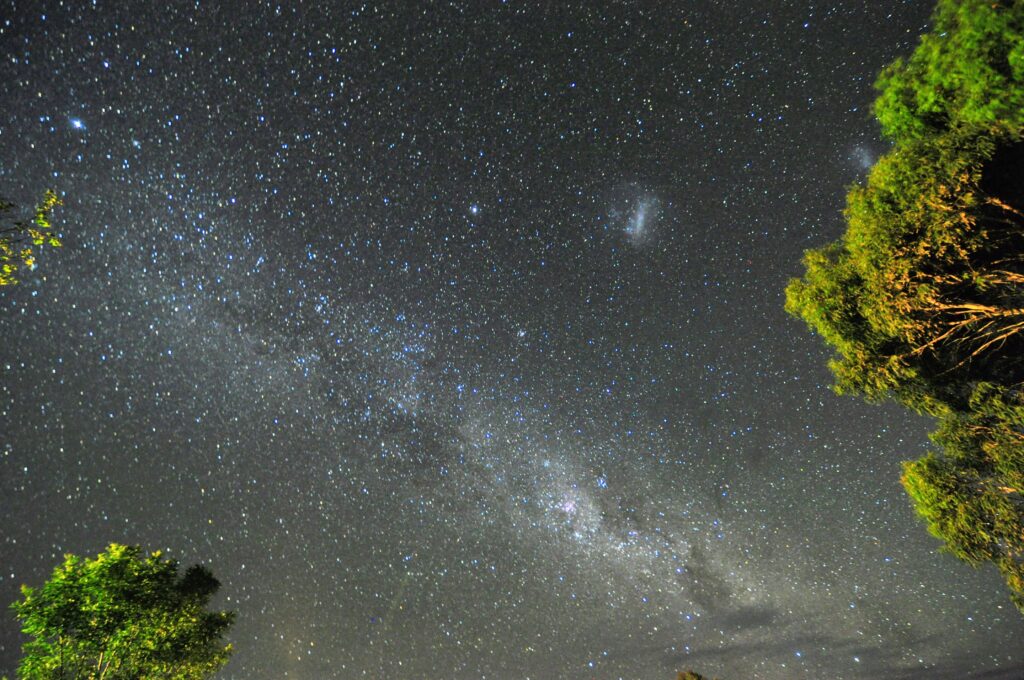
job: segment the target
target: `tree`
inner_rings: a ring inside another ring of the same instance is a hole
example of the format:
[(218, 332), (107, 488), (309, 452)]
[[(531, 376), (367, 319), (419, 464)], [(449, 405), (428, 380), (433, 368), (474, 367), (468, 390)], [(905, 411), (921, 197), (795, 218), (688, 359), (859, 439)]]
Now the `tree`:
[(1000, 126), (1016, 129), (1024, 125), (1024, 20), (1022, 0), (939, 0), (932, 17), (932, 30), (922, 37), (919, 45), (908, 59), (898, 59), (882, 71), (876, 85), (880, 95), (875, 103), (874, 111), (885, 135), (896, 142), (927, 137), (965, 124), (988, 128)]
[(232, 647), (221, 639), (234, 620), (231, 612), (210, 612), (205, 609), (220, 584), (205, 567), (193, 565), (180, 578), (175, 560), (164, 560), (158, 551), (143, 557), (140, 548), (114, 544), (91, 560), (68, 555), (42, 588), (22, 587), (22, 598), (12, 605), (16, 618), (22, 623), (22, 632), (33, 638), (23, 646), (23, 657), (17, 673), (20, 678), (93, 680), (136, 679), (196, 680), (210, 676), (227, 662)]
[(53, 234), (50, 219), (53, 209), (63, 203), (53, 191), (47, 189), (41, 203), (37, 205), (31, 220), (17, 219), (14, 215), (17, 206), (0, 198), (0, 286), (17, 284), (19, 270), (24, 268), (35, 269), (36, 249), (41, 246), (61, 247), (61, 242), (57, 236)]
[(943, 540), (947, 551), (972, 564), (992, 563), (1002, 572), (1016, 605), (1024, 612), (1024, 284), (1024, 96), (1024, 0), (939, 0), (930, 31), (908, 60), (896, 60), (879, 77), (875, 114), (895, 147), (873, 166), (865, 184), (850, 189), (845, 214), (847, 229), (840, 240), (804, 254), (805, 276), (790, 282), (786, 291), (786, 311), (805, 320), (836, 352), (830, 363), (837, 392), (858, 394), (873, 402), (891, 398), (918, 412), (938, 417), (939, 427), (932, 438), (940, 451), (904, 465), (902, 483), (932, 534)]
[(933, 439), (944, 455), (929, 454), (919, 460), (905, 463), (901, 481), (914, 502), (916, 511), (926, 522), (931, 533), (944, 541), (946, 550), (975, 566), (988, 562), (993, 562), (1004, 576), (1015, 604), (1024, 610), (1024, 491), (1024, 457), (1020, 454), (1024, 441), (1024, 396), (1021, 392), (983, 383), (979, 385), (972, 396), (969, 411), (951, 413), (942, 419)]
[(874, 401), (891, 397), (917, 410), (938, 415), (967, 403), (974, 382), (997, 380), (1010, 384), (1024, 380), (1024, 363), (1017, 358), (1024, 346), (1024, 201), (1014, 187), (993, 179), (993, 173), (1024, 150), (1015, 139), (1005, 135), (995, 138), (976, 130), (958, 130), (935, 138), (909, 142), (884, 157), (873, 167), (866, 185), (852, 188), (847, 199), (847, 231), (842, 240), (805, 254), (805, 277), (789, 282), (786, 309), (804, 320), (839, 352), (831, 364), (839, 392), (859, 393)]

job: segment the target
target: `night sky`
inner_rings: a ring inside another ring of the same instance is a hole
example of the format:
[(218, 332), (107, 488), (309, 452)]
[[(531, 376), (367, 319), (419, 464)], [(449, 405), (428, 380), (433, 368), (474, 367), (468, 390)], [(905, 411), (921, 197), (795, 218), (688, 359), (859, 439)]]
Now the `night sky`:
[[(66, 551), (93, 556), (114, 540), (208, 565), (223, 584), (216, 606), (236, 610), (235, 655), (219, 678), (667, 679), (686, 666), (725, 679), (1024, 678), (1023, 623), (993, 569), (976, 570), (937, 550), (898, 483), (900, 461), (923, 454), (930, 423), (894, 406), (872, 406), (831, 393), (825, 345), (782, 311), (784, 283), (801, 272), (800, 253), (840, 236), (844, 193), (886, 149), (870, 113), (873, 79), (883, 65), (914, 47), (933, 5), (929, 0), (569, 2), (512, 0), (377, 3), (26, 1), (0, 2), (0, 194), (29, 206), (50, 186), (66, 198), (54, 219), (65, 241), (17, 286), (0, 291), (0, 605), (15, 600), (20, 583), (41, 584)], [(14, 671), (22, 639), (11, 616), (0, 625), (0, 673)]]

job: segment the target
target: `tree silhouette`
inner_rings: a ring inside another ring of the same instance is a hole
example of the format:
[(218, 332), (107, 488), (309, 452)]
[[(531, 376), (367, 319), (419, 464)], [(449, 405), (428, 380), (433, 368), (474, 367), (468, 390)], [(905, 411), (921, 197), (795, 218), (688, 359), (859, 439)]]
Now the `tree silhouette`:
[(696, 672), (691, 670), (683, 671), (678, 673), (677, 680), (708, 680), (706, 677)]

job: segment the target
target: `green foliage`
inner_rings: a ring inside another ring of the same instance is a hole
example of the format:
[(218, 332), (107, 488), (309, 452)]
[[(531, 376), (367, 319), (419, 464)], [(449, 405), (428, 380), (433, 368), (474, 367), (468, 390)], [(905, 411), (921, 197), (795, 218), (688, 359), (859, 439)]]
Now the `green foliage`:
[(61, 240), (52, 232), (51, 213), (56, 206), (62, 205), (61, 201), (53, 191), (47, 189), (41, 203), (37, 205), (31, 220), (20, 220), (13, 217), (16, 207), (11, 203), (0, 199), (0, 286), (17, 284), (19, 271), (24, 268), (35, 269), (37, 249), (42, 246), (61, 247)]
[(998, 149), (1016, 149), (1016, 139), (1007, 135), (996, 140), (977, 131), (961, 131), (901, 145), (874, 166), (865, 185), (851, 188), (845, 214), (849, 226), (842, 240), (805, 254), (805, 276), (788, 284), (786, 309), (803, 320), (838, 351), (831, 364), (839, 393), (858, 393), (873, 401), (892, 397), (918, 411), (937, 415), (964, 405), (971, 391), (963, 385), (997, 376), (1009, 381), (1024, 379), (1024, 368), (1017, 360), (1007, 361), (1007, 346), (1016, 346), (1024, 326), (1024, 257), (1024, 216), (1007, 201), (1018, 197), (999, 197), (988, 192), (986, 176)]
[(1024, 124), (1024, 3), (1020, 0), (939, 0), (932, 19), (932, 30), (922, 37), (919, 45), (908, 59), (899, 59), (883, 70), (876, 84), (879, 94), (874, 111), (886, 136), (897, 142), (925, 137), (964, 125), (987, 128), (1004, 127), (1018, 129)]
[(22, 598), (11, 606), (25, 633), (33, 638), (23, 646), (23, 658), (18, 670), (18, 677), (33, 680), (67, 678), (79, 680), (134, 679), (198, 680), (209, 677), (227, 662), (232, 648), (221, 639), (233, 621), (232, 612), (206, 612), (207, 604), (220, 585), (206, 568), (193, 565), (179, 578), (177, 562), (163, 559), (158, 551), (143, 557), (140, 548), (113, 544), (94, 559), (83, 559), (69, 554), (42, 588), (22, 587)]
[(902, 481), (919, 514), (949, 552), (974, 565), (992, 563), (1003, 573), (1015, 604), (1024, 611), (1024, 253), (1024, 65), (1024, 1), (939, 0), (932, 29), (909, 59), (895, 62), (880, 75), (876, 116), (896, 146), (873, 167), (865, 184), (852, 187), (846, 200), (847, 231), (840, 240), (804, 254), (805, 275), (787, 285), (786, 310), (802, 319), (836, 351), (830, 362), (837, 392), (858, 394), (871, 401), (890, 399), (940, 420), (933, 441), (942, 451), (905, 464)]
[(943, 456), (930, 454), (916, 461), (905, 463), (902, 483), (913, 501), (917, 512), (926, 522), (931, 533), (945, 543), (945, 550), (976, 566), (986, 562), (993, 562), (1003, 574), (1016, 604), (1024, 609), (1024, 458), (1021, 454), (1024, 443), (1024, 392), (983, 383), (976, 388), (967, 411), (951, 413), (942, 419), (933, 439), (943, 450)]

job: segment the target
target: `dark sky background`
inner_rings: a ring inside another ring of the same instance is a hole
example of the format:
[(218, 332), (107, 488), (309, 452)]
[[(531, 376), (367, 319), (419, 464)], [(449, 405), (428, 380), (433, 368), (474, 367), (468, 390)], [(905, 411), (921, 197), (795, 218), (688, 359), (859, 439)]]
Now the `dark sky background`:
[[(29, 206), (50, 186), (66, 197), (57, 219), (65, 242), (19, 284), (0, 293), (0, 603), (14, 601), (20, 583), (41, 584), (64, 553), (96, 554), (112, 540), (163, 549), (183, 563), (205, 562), (224, 583), (218, 605), (236, 610), (235, 656), (219, 678), (668, 679), (685, 666), (728, 679), (1024, 678), (1023, 625), (993, 569), (974, 570), (937, 550), (898, 484), (900, 461), (923, 454), (929, 423), (893, 406), (870, 406), (831, 394), (824, 344), (782, 311), (784, 283), (801, 272), (800, 254), (841, 234), (844, 192), (886, 148), (870, 115), (874, 75), (926, 31), (929, 1), (587, 2), (468, 0), (442, 3), (4, 2), (0, 10), (0, 193)], [(22, 639), (9, 615), (0, 625), (0, 672), (14, 670)]]

